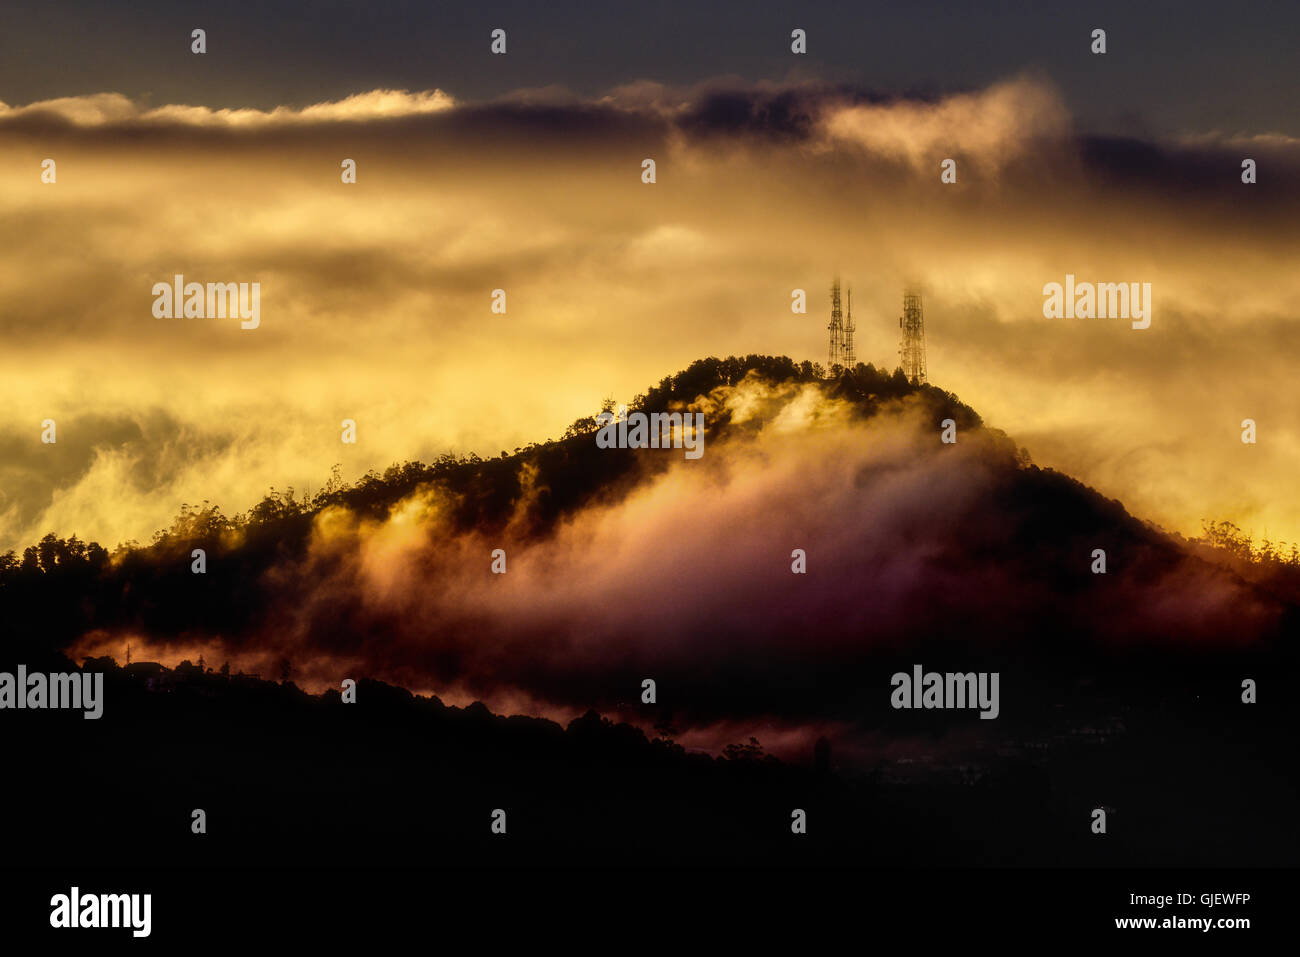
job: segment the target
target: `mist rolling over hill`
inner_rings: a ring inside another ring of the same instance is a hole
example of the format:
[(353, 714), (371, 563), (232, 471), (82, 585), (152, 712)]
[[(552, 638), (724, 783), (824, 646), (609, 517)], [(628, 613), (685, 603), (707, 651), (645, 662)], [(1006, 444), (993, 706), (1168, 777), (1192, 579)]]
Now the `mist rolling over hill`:
[[(633, 411), (704, 413), (703, 455), (693, 461), (674, 449), (600, 449), (596, 417), (577, 420), (562, 437), (492, 459), (446, 456), (430, 465), (408, 462), (349, 485), (336, 477), (308, 500), (277, 491), (245, 515), (227, 518), (216, 504), (187, 509), (149, 545), (115, 549), (49, 537), (0, 568), (5, 660), (101, 659), (112, 675), (131, 656), (181, 666), (173, 675), (130, 668), (109, 683), (106, 726), (139, 721), (153, 708), (182, 709), (151, 755), (153, 788), (183, 764), (187, 781), (236, 761), (255, 779), (291, 795), (307, 785), (284, 777), (275, 755), (312, 714), (326, 715), (363, 767), (377, 733), (397, 775), (431, 775), (430, 764), (456, 768), (457, 799), (523, 767), (605, 715), (626, 730), (602, 732), (627, 773), (657, 762), (722, 795), (746, 766), (817, 792), (857, 840), (906, 854), (856, 818), (893, 807), (895, 839), (925, 826), (913, 799), (975, 801), (948, 820), (961, 848), (988, 815), (996, 816), (1008, 861), (1064, 854), (1087, 863), (1093, 850), (1052, 830), (1083, 796), (1069, 784), (1089, 766), (1094, 785), (1184, 787), (1182, 811), (1151, 814), (1124, 854), (1161, 853), (1217, 863), (1255, 863), (1292, 853), (1291, 844), (1235, 840), (1242, 822), (1229, 813), (1208, 826), (1225, 841), (1193, 854), (1178, 850), (1169, 824), (1236, 805), (1226, 784), (1208, 790), (1197, 762), (1211, 758), (1253, 775), (1247, 756), (1283, 743), (1270, 723), (1276, 693), (1242, 714), (1239, 683), (1295, 668), (1297, 567), (1277, 562), (1271, 577), (1224, 549), (1171, 536), (1067, 476), (1033, 466), (1025, 452), (954, 395), (861, 365), (826, 377), (813, 364), (753, 356), (699, 361), (636, 398)], [(890, 679), (914, 670), (1000, 675), (996, 713), (898, 708)], [(581, 793), (593, 759), (566, 752), (553, 781), (565, 794)], [(338, 696), (343, 679), (361, 680), (371, 717), (354, 726)], [(1201, 724), (1215, 740), (1173, 748), (1158, 735)], [(1283, 806), (1280, 780), (1252, 792), (1260, 814)], [(377, 841), (386, 827), (363, 812), (346, 818)], [(381, 690), (390, 684), (433, 697), (431, 706)], [(705, 859), (720, 844), (681, 839)], [(536, 840), (559, 840), (554, 814)], [(195, 548), (204, 550), (205, 573), (194, 574)], [(940, 441), (946, 419), (957, 441)]]

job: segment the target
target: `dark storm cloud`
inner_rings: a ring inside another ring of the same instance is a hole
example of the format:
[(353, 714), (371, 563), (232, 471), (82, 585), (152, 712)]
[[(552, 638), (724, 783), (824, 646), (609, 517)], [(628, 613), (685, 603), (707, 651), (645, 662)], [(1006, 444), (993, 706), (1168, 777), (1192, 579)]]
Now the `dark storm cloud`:
[[(1255, 221), (1277, 202), (1300, 203), (1300, 142), (1283, 138), (1248, 138), (1206, 137), (1187, 143), (1105, 136), (1084, 136), (1078, 140), (1079, 155), (1089, 177), (1098, 183), (1125, 188), (1150, 196), (1177, 197), (1193, 192), (1202, 201), (1230, 201), (1240, 208), (1243, 216)], [(1257, 180), (1252, 190), (1241, 190), (1242, 162), (1248, 158), (1256, 160)]]
[(741, 90), (708, 91), (690, 105), (677, 123), (686, 134), (728, 134), (747, 137), (768, 136), (778, 139), (805, 140), (814, 136), (820, 117), (820, 109), (825, 93), (813, 89)]

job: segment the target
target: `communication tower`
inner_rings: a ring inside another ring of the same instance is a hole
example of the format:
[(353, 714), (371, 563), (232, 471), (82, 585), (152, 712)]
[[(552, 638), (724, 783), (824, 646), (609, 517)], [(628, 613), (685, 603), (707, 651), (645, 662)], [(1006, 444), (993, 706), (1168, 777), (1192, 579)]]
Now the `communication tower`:
[(918, 288), (911, 286), (905, 289), (903, 300), (903, 314), (898, 321), (902, 332), (902, 342), (899, 352), (902, 370), (909, 383), (920, 385), (927, 383), (926, 358), (926, 351), (921, 294)]
[(855, 325), (851, 313), (851, 289), (847, 291), (848, 305), (847, 314), (842, 310), (840, 281), (836, 276), (831, 288), (832, 305), (831, 312), (831, 319), (828, 325), (829, 339), (828, 369), (836, 365), (851, 369), (856, 363), (854, 340)]

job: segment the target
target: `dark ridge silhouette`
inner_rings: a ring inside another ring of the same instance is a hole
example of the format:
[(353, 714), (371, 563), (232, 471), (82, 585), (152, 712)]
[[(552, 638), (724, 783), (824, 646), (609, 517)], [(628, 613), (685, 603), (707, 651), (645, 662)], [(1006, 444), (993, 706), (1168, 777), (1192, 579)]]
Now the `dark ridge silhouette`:
[[(107, 707), (97, 722), (68, 712), (6, 712), (8, 760), (23, 770), (22, 787), (5, 791), (8, 856), (69, 866), (338, 865), (587, 865), (694, 864), (989, 865), (1294, 864), (1296, 850), (1290, 774), (1279, 762), (1284, 735), (1257, 733), (1286, 709), (1267, 705), (1246, 721), (1239, 710), (1162, 702), (1109, 723), (1093, 718), (1035, 757), (987, 755), (982, 762), (946, 767), (884, 761), (867, 775), (845, 775), (821, 741), (805, 767), (776, 761), (752, 738), (711, 758), (589, 712), (564, 726), (540, 718), (498, 716), (479, 704), (460, 709), (375, 681), (359, 682), (357, 704), (342, 704), (338, 691), (310, 696), (293, 685), (182, 664), (173, 670), (147, 661), (120, 668), (110, 659), (90, 659), (84, 667), (105, 673)], [(1088, 833), (1090, 809), (1101, 805), (1112, 811), (1105, 841)], [(807, 812), (807, 834), (791, 833), (792, 812)], [(506, 811), (506, 835), (491, 833), (492, 813)], [(191, 832), (194, 809), (205, 811), (207, 834)], [(52, 657), (39, 664), (51, 671), (76, 667)], [(1085, 693), (1074, 707), (1082, 714), (1097, 706)]]

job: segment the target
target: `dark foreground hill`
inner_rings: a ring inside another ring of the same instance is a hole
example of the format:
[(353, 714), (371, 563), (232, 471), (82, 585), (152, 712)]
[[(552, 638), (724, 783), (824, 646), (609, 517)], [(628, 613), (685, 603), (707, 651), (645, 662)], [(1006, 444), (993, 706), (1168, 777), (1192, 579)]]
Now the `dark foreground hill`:
[[(310, 696), (290, 684), (147, 664), (118, 669), (111, 661), (89, 661), (87, 668), (107, 670), (105, 715), (94, 722), (66, 713), (8, 712), (5, 717), (6, 761), (17, 770), (2, 798), (9, 863), (53, 866), (360, 865), (849, 865), (1288, 865), (1297, 861), (1289, 732), (1275, 722), (1290, 711), (1275, 703), (1247, 713), (1181, 699), (1125, 710), (1120, 722), (1103, 717), (1116, 703), (1083, 696), (1039, 749), (1007, 749), (961, 767), (925, 767), (884, 760), (869, 774), (845, 773), (832, 751), (799, 766), (777, 761), (750, 743), (728, 749), (724, 757), (696, 754), (590, 712), (563, 727), (545, 719), (496, 716), (478, 704), (462, 710), (378, 682), (362, 681), (355, 704), (342, 704), (338, 693)], [(1108, 835), (1089, 833), (1090, 814), (1098, 806), (1110, 812)], [(796, 808), (807, 813), (807, 834), (790, 830)], [(192, 833), (193, 810), (205, 811), (207, 834)], [(491, 833), (493, 811), (505, 811), (506, 834)]]

